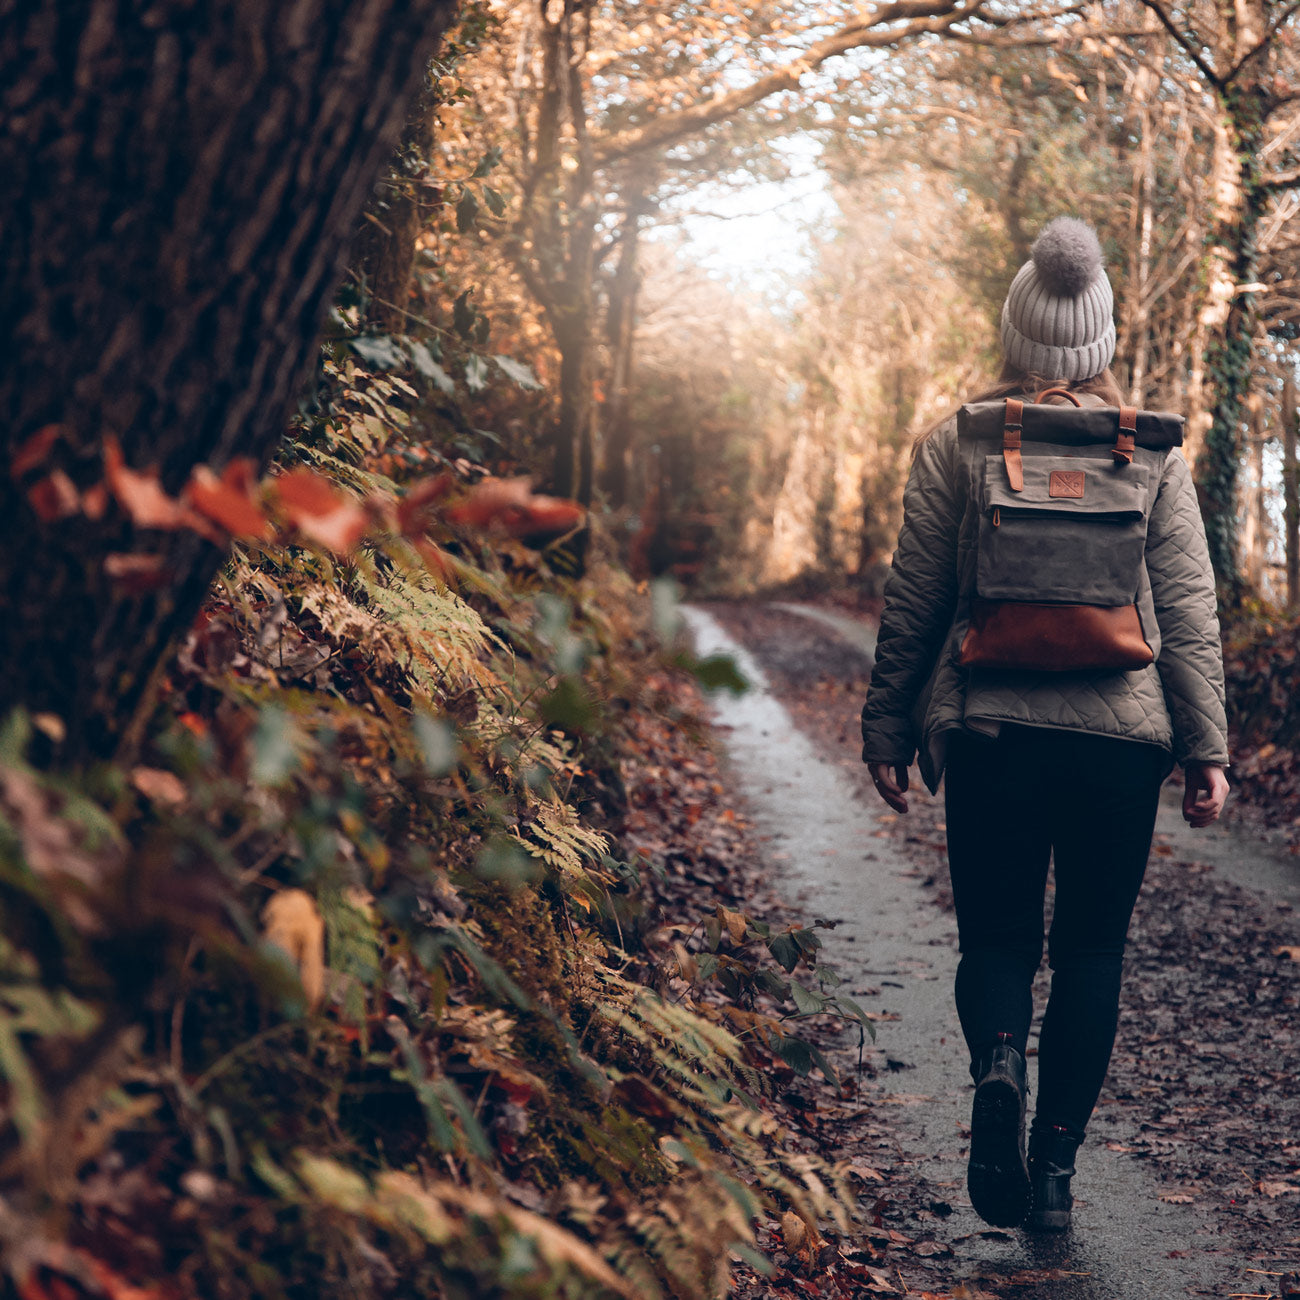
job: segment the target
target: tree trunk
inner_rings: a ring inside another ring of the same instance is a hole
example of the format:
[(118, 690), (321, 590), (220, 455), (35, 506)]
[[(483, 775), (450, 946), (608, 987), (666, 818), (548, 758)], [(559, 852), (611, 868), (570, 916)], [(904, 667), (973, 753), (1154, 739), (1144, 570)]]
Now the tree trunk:
[[(161, 0), (142, 8), (99, 0), (0, 0), (0, 302), (0, 409), (4, 409), (5, 471), (0, 473), (0, 574), (7, 605), (0, 627), (0, 713), (19, 705), (62, 718), (70, 762), (112, 752), (173, 641), (190, 622), (224, 554), (188, 532), (141, 531), (113, 508), (98, 522), (80, 514), (47, 524), (31, 508), (30, 477), (57, 467), (82, 489), (102, 479), (105, 436), (119, 437), (129, 467), (160, 466), (164, 487), (175, 493), (198, 461), (220, 467), (237, 455), (269, 459), (314, 357), (317, 331), (377, 169), (388, 152), (454, 0), (303, 0), (289, 7), (244, 0)], [(162, 584), (143, 594), (114, 581), (104, 561), (114, 552), (159, 556)], [(8, 469), (16, 449), (49, 424), (61, 432), (47, 462), (16, 483)]]
[[(1256, 231), (1266, 197), (1258, 181), (1258, 150), (1263, 138), (1262, 107), (1258, 90), (1245, 85), (1232, 88), (1224, 97), (1221, 120), (1216, 131), (1214, 174), (1216, 199), (1207, 269), (1206, 301), (1200, 316), (1207, 340), (1203, 365), (1212, 390), (1212, 400), (1199, 423), (1205, 432), (1196, 461), (1196, 478), (1201, 497), (1211, 560), (1221, 590), (1231, 602), (1240, 595), (1237, 495), (1240, 460), (1240, 426), (1243, 402), (1250, 386), (1255, 325), (1254, 294), (1241, 289), (1255, 281), (1257, 260)], [(1199, 430), (1192, 427), (1193, 441)]]
[(604, 444), (604, 484), (611, 506), (618, 509), (628, 501), (628, 462), (631, 432), (629, 407), (636, 326), (636, 309), (639, 281), (637, 262), (640, 220), (649, 209), (644, 193), (637, 192), (630, 197), (618, 260), (610, 290), (607, 329), (610, 363), (607, 391), (602, 413), (602, 428)]
[[(431, 210), (430, 193), (424, 183), (429, 158), (436, 140), (437, 83), (426, 74), (405, 124), (398, 149), (376, 185), (353, 249), (352, 262), (364, 277), (368, 297), (367, 320), (387, 333), (403, 333), (408, 331), (408, 301), (415, 258), (416, 243)], [(432, 20), (439, 37), (447, 29), (456, 13), (450, 4)]]

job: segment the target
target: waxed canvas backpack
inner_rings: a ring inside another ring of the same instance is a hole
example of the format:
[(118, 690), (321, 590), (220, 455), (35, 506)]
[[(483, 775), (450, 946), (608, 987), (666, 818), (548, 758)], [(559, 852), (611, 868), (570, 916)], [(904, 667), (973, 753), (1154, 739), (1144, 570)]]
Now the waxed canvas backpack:
[[(979, 520), (975, 594), (958, 661), (965, 666), (1047, 672), (1139, 669), (1153, 662), (1154, 630), (1144, 626), (1139, 597), (1149, 592), (1144, 561), (1148, 521), (1165, 453), (1182, 442), (1182, 416), (1127, 407), (1082, 407), (1067, 389), (1052, 389), (1032, 403), (1012, 399), (963, 405), (958, 416), (958, 437), (971, 446)], [(1045, 403), (1053, 394), (1068, 397), (1074, 406)]]

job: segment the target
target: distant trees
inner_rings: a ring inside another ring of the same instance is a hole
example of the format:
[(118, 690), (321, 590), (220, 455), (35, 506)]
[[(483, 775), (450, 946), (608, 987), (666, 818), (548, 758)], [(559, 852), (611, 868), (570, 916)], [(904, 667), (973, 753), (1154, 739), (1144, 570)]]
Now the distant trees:
[(0, 238), (0, 404), (6, 412), (0, 480), (0, 583), (7, 599), (0, 625), (0, 714), (19, 704), (46, 716), (70, 760), (111, 751), (129, 724), (175, 635), (189, 623), (223, 554), (196, 534), (130, 510), (103, 486), (111, 448), (119, 444), (126, 472), (158, 467), (162, 489), (175, 495), (197, 462), (220, 468), (240, 456), (261, 464), (272, 454), (312, 362), (319, 324), (376, 172), (392, 145), (442, 29), (456, 13), (455, 0), (307, 0), (289, 7), (244, 0), (164, 0), (145, 8), (33, 0), (0, 10)]
[[(784, 112), (793, 110), (828, 60), (863, 48), (892, 49), (924, 37), (1005, 28), (1006, 19), (986, 16), (986, 0), (902, 0), (810, 20), (801, 6), (780, 3), (699, 5), (670, 0), (634, 4), (579, 0), (552, 4), (533, 0), (513, 6), (495, 44), (496, 74), (479, 85), (478, 136), (501, 144), (513, 183), (501, 246), (543, 312), (560, 357), (558, 409), (551, 437), (554, 489), (590, 500), (598, 461), (595, 394), (602, 269), (613, 263), (614, 314), (631, 311), (637, 232), (665, 198), (740, 166), (767, 167), (765, 131), (748, 114), (759, 105), (785, 95)], [(616, 499), (623, 493), (625, 448), (619, 432), (605, 478)], [(617, 344), (606, 401), (619, 402), (628, 352)], [(625, 324), (614, 322), (608, 337), (628, 339)]]

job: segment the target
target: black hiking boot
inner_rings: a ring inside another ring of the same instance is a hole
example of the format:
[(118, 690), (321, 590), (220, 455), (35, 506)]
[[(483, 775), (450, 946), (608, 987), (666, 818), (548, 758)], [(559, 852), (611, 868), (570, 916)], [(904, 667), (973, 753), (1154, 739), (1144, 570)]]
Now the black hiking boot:
[(1081, 1139), (1068, 1129), (1058, 1125), (1040, 1130), (1035, 1128), (1030, 1138), (1029, 1163), (1032, 1187), (1032, 1208), (1024, 1225), (1027, 1230), (1041, 1232), (1063, 1232), (1070, 1228), (1073, 1199), (1070, 1189), (1070, 1180), (1075, 1172), (1074, 1157)]
[(1026, 1101), (1026, 1069), (1024, 1055), (1010, 1043), (1010, 1035), (1000, 1034), (996, 1044), (982, 1051), (972, 1071), (977, 1083), (972, 1110), (968, 1189), (974, 1209), (985, 1222), (997, 1227), (1009, 1228), (1021, 1225), (1031, 1206), (1031, 1187), (1025, 1155), (1024, 1128)]

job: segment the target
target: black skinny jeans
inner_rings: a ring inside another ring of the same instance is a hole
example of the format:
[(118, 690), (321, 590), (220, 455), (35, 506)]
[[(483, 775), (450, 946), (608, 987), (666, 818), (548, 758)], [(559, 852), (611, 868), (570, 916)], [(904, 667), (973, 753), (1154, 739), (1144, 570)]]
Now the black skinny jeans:
[(1040, 1036), (1035, 1128), (1061, 1125), (1082, 1136), (1104, 1081), (1116, 1033), (1123, 953), (1129, 921), (1143, 879), (1151, 843), (1160, 785), (1169, 768), (1168, 754), (1155, 745), (1077, 732), (1007, 725), (996, 740), (963, 731), (952, 736), (945, 778), (948, 850), (961, 953), (956, 980), (957, 1010), (973, 1060), (1003, 1032), (1024, 1052), (1032, 1019), (1032, 984), (1042, 958), (1045, 890), (1049, 859), (1054, 859), (1056, 890), (1049, 945), (1052, 986)]

